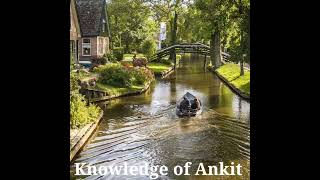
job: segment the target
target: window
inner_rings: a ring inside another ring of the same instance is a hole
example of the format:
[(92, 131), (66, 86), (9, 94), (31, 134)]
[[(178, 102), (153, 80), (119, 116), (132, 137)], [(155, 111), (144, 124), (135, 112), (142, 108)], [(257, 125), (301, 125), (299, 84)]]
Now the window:
[(90, 39), (86, 38), (82, 40), (82, 55), (85, 56), (90, 56), (91, 54), (91, 43)]
[(103, 55), (101, 54), (105, 53), (103, 51), (103, 41), (104, 39), (103, 38), (99, 38), (99, 54)]

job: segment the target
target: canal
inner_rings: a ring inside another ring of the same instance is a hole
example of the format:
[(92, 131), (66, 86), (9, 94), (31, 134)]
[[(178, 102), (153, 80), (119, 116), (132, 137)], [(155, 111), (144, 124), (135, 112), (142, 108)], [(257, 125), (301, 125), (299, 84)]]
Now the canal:
[[(104, 118), (97, 131), (71, 164), (70, 179), (149, 179), (149, 176), (109, 176), (105, 177), (97, 175), (74, 177), (75, 169), (74, 163), (89, 163), (95, 166), (114, 166), (121, 165), (125, 162), (130, 166), (139, 166), (148, 163), (152, 165), (164, 165), (168, 167), (170, 173), (165, 177), (159, 177), (164, 179), (249, 179), (250, 167), (250, 103), (233, 93), (216, 75), (203, 69), (203, 57), (183, 57), (178, 68), (167, 78), (157, 80), (147, 92), (138, 96), (133, 96), (112, 100), (104, 109)], [(183, 166), (187, 162), (192, 162), (190, 175), (196, 171), (199, 163), (206, 165), (217, 165), (222, 162), (227, 165), (233, 162), (242, 166), (242, 176), (210, 176), (178, 177), (173, 174), (173, 168), (177, 165)], [(175, 114), (175, 104), (187, 91), (200, 98), (204, 109), (201, 114), (195, 117), (187, 118), (178, 118)]]

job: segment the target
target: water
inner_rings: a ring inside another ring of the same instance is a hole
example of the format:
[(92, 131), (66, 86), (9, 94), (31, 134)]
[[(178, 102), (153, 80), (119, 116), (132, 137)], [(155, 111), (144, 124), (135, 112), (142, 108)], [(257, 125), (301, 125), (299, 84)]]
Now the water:
[[(121, 165), (125, 162), (130, 166), (138, 166), (147, 163), (151, 165), (164, 165), (169, 168), (168, 175), (158, 179), (249, 179), (250, 167), (250, 103), (237, 96), (212, 73), (204, 71), (202, 58), (185, 58), (181, 61), (179, 68), (165, 80), (157, 80), (145, 94), (113, 100), (106, 106), (103, 120), (97, 131), (71, 165), (71, 179), (149, 179), (149, 176), (101, 176), (97, 175), (87, 176), (74, 176), (75, 170), (74, 163), (89, 163), (95, 166)], [(177, 165), (183, 166), (187, 162), (191, 162), (190, 175), (195, 173), (199, 163), (206, 165), (218, 165), (220, 161), (229, 166), (232, 161), (236, 165), (240, 162), (242, 176), (175, 176), (172, 169)], [(175, 114), (175, 104), (187, 91), (200, 98), (203, 106), (203, 111), (201, 115), (189, 118), (178, 118)]]

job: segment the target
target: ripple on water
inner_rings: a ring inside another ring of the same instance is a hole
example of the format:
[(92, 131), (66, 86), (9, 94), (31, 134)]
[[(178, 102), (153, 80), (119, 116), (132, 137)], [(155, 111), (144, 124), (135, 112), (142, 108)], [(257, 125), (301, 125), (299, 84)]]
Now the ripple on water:
[[(112, 124), (108, 128), (100, 127), (96, 137), (91, 140), (91, 141), (78, 156), (75, 161), (79, 163), (89, 163), (98, 167), (102, 165), (104, 166), (120, 164), (125, 162), (132, 166), (136, 163), (147, 162), (153, 164), (164, 164), (170, 167), (190, 161), (194, 163), (207, 162), (215, 162), (224, 161), (227, 159), (250, 159), (250, 132), (248, 124), (237, 119), (216, 112), (212, 110), (205, 110), (199, 117), (183, 118), (171, 118), (174, 111), (175, 106), (169, 106), (152, 115), (143, 112), (140, 119), (134, 116), (123, 117), (119, 119), (112, 119), (106, 120)], [(102, 178), (99, 176), (93, 176), (86, 179)]]

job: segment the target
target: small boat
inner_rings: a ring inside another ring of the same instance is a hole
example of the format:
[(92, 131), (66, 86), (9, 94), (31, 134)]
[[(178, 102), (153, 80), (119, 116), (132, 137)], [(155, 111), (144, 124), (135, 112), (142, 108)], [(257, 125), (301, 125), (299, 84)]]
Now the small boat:
[(201, 113), (201, 103), (199, 99), (190, 93), (188, 92), (177, 102), (176, 113), (179, 116), (194, 116), (200, 113)]

